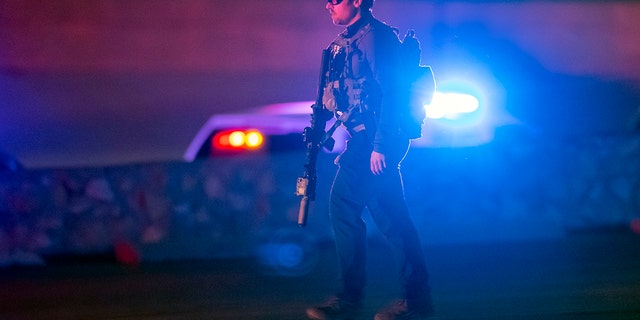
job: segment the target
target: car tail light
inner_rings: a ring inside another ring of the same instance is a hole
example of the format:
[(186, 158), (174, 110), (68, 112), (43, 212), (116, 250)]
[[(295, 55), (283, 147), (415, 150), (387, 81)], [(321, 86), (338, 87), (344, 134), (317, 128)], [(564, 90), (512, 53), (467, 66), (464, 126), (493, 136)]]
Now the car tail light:
[(211, 140), (213, 150), (224, 151), (232, 151), (255, 150), (260, 149), (264, 143), (264, 137), (262, 133), (254, 129), (248, 130), (227, 130), (216, 133)]

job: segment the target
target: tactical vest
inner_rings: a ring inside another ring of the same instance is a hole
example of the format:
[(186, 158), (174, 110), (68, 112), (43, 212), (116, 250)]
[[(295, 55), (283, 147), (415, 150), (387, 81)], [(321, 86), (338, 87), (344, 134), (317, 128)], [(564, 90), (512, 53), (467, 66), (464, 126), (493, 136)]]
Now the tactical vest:
[[(359, 47), (362, 39), (374, 28), (385, 28), (397, 35), (399, 30), (374, 19), (370, 19), (351, 37), (347, 38), (344, 33), (338, 36), (329, 47), (331, 55), (328, 78), (323, 93), (323, 105), (338, 118), (351, 133), (367, 129), (369, 133), (374, 133), (382, 101), (382, 91), (378, 83), (375, 79), (369, 63)], [(435, 80), (431, 68), (420, 64), (421, 48), (413, 30), (409, 30), (404, 39), (398, 42), (400, 55), (395, 75), (390, 81), (394, 86), (390, 101), (385, 102), (395, 104), (395, 120), (398, 132), (410, 139), (420, 138), (422, 134), (422, 127), (426, 116), (424, 105), (430, 103), (435, 91)], [(395, 45), (390, 43), (383, 45)]]
[(357, 132), (374, 125), (374, 114), (379, 108), (381, 101), (381, 90), (373, 78), (373, 74), (370, 66), (359, 46), (360, 41), (371, 31), (371, 22), (367, 22), (352, 37), (346, 38), (344, 34), (339, 35), (330, 45), (331, 57), (327, 84), (324, 89), (323, 102), (324, 107), (335, 114), (336, 118), (340, 119), (348, 130)]

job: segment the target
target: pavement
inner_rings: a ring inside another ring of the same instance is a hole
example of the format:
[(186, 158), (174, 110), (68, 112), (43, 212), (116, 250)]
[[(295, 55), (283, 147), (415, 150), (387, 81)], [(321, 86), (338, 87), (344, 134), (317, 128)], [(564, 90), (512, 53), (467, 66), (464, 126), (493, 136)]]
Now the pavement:
[[(61, 261), (44, 266), (0, 268), (0, 320), (46, 319), (304, 319), (304, 308), (322, 302), (337, 286), (335, 255), (331, 244), (317, 244), (313, 256), (314, 261), (305, 273), (279, 273), (252, 257), (241, 259), (151, 262), (127, 266), (108, 261)], [(424, 249), (428, 260), (436, 314), (432, 319), (581, 319), (640, 319), (640, 235), (626, 231), (577, 233), (554, 239), (501, 242), (426, 245)], [(385, 245), (377, 241), (370, 243), (368, 286), (363, 319), (372, 319), (375, 311), (397, 297), (399, 291), (393, 262)]]

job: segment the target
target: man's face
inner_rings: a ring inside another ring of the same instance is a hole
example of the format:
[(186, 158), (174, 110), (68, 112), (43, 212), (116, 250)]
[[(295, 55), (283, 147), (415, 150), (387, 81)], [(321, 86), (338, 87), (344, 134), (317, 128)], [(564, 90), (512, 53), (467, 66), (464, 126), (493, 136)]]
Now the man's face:
[(336, 0), (331, 0), (327, 2), (326, 8), (330, 14), (334, 24), (339, 25), (343, 25), (347, 26), (352, 24), (360, 18), (361, 6), (361, 0), (342, 0), (341, 2)]

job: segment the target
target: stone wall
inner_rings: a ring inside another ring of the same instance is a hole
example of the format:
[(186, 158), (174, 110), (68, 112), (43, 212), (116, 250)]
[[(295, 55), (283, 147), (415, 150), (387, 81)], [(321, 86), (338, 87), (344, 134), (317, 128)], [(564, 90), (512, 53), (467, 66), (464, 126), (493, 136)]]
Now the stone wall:
[[(303, 154), (294, 153), (269, 156), (222, 158), (197, 161), (192, 163), (155, 163), (98, 168), (54, 169), (15, 172), (4, 171), (0, 180), (0, 265), (44, 263), (57, 257), (107, 255), (126, 263), (167, 259), (220, 258), (254, 255), (257, 245), (284, 231), (291, 235), (302, 234), (314, 241), (329, 241), (331, 237), (327, 214), (327, 193), (335, 168), (332, 162), (333, 155), (322, 154), (320, 158), (318, 199), (312, 206), (308, 226), (302, 230), (296, 224), (299, 199), (293, 194), (296, 177), (302, 173)], [(570, 231), (637, 226), (640, 215), (640, 136), (606, 136), (560, 141), (545, 141), (540, 138), (514, 139), (499, 135), (493, 143), (473, 148), (451, 149), (412, 149), (403, 166), (407, 200), (424, 243), (536, 239), (561, 236)], [(370, 228), (371, 237), (378, 237), (375, 228)]]

